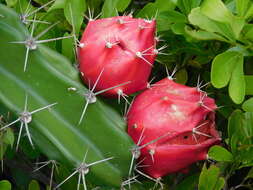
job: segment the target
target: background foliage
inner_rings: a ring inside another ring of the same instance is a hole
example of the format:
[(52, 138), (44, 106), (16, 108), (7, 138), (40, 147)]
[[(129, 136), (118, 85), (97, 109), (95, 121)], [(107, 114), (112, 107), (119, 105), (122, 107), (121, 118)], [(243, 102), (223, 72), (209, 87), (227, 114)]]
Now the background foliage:
[[(159, 0), (153, 1), (133, 0), (56, 0), (39, 11), (37, 15), (38, 19), (52, 23), (59, 22), (55, 28), (44, 35), (41, 39), (46, 39), (75, 34), (79, 38), (87, 23), (84, 14), (88, 15), (88, 8), (94, 11), (94, 15), (101, 14), (101, 18), (114, 16), (132, 12), (134, 17), (151, 18), (157, 18), (157, 35), (161, 36), (162, 40), (159, 46), (168, 45), (168, 47), (164, 52), (168, 55), (159, 55), (152, 73), (157, 81), (166, 76), (165, 66), (172, 70), (176, 65), (178, 69), (176, 76), (177, 82), (191, 86), (196, 86), (199, 77), (206, 83), (210, 82), (205, 89), (216, 101), (220, 107), (217, 111), (217, 126), (222, 135), (223, 147), (217, 146), (211, 148), (208, 155), (209, 159), (205, 162), (194, 165), (188, 173), (170, 175), (164, 178), (165, 189), (181, 190), (186, 189), (212, 190), (229, 189), (253, 189), (253, 102), (253, 23), (253, 0)], [(2, 162), (2, 169), (0, 185), (0, 190), (16, 189), (21, 190), (34, 190), (45, 189), (49, 183), (50, 167), (37, 172), (32, 172), (36, 160), (47, 160), (44, 154), (38, 149), (32, 151), (26, 139), (21, 140), (21, 149), (16, 153), (12, 146), (16, 140), (16, 130), (9, 129), (0, 133), (0, 158)], [(67, 57), (74, 66), (76, 63), (73, 37), (59, 41), (47, 43), (47, 46)], [(20, 13), (30, 4), (30, 11), (35, 10), (42, 5), (48, 2), (48, 0), (0, 0), (4, 4)], [(0, 111), (2, 115), (0, 119), (0, 127), (11, 121), (12, 115), (4, 106), (0, 106)], [(140, 178), (141, 184), (132, 187), (132, 189), (152, 189), (155, 184), (144, 178)], [(61, 165), (60, 172), (55, 175), (54, 182), (56, 183), (63, 179), (65, 166)], [(48, 26), (40, 23), (36, 25), (35, 35), (41, 32)], [(113, 104), (115, 109), (120, 113), (124, 110), (123, 105), (118, 106), (110, 100), (102, 100)], [(75, 188), (77, 179), (73, 179), (66, 188)], [(90, 187), (96, 187), (92, 183)]]

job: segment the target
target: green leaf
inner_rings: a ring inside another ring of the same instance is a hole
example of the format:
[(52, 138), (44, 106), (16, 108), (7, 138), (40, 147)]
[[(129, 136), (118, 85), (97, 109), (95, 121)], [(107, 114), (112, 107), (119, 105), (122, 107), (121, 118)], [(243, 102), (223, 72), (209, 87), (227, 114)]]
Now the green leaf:
[(85, 12), (87, 7), (86, 6), (86, 1), (84, 0), (66, 0), (65, 6), (64, 9), (64, 14), (68, 22), (74, 27), (75, 27), (75, 31), (77, 36), (78, 36), (81, 26), (83, 22), (83, 15)]
[(119, 0), (117, 3), (117, 11), (121, 12), (125, 11), (125, 10), (128, 6), (130, 4), (131, 0)]
[(48, 11), (51, 11), (57, 9), (63, 9), (65, 6), (65, 4), (67, 0), (55, 0), (54, 4), (52, 5)]
[(174, 33), (179, 35), (183, 35), (185, 33), (185, 29), (186, 25), (185, 23), (176, 23), (172, 25), (171, 24), (171, 29), (173, 32)]
[(204, 165), (201, 172), (199, 180), (198, 189), (199, 190), (221, 190), (221, 189), (224, 185), (224, 179), (221, 177), (219, 177), (220, 173), (220, 169), (214, 165), (211, 165), (207, 170), (206, 165)]
[(187, 23), (187, 17), (179, 12), (177, 11), (172, 10), (168, 11), (165, 11), (160, 14), (164, 16), (168, 19), (168, 22), (175, 23)]
[(197, 39), (198, 40), (217, 40), (227, 42), (227, 40), (219, 35), (218, 35), (214, 33), (209, 32), (202, 30), (194, 30), (187, 26), (185, 28), (184, 26), (184, 31), (193, 38)]
[(8, 7), (12, 7), (15, 6), (18, 0), (5, 0), (6, 3)]
[(231, 77), (231, 76), (236, 64), (242, 59), (243, 59), (242, 55), (240, 53), (232, 51), (228, 51), (221, 54), (217, 55), (214, 59), (212, 63), (211, 74), (211, 81), (214, 86), (214, 87), (219, 88), (225, 87), (228, 83)]
[(188, 15), (191, 11), (194, 8), (198, 7), (201, 1), (202, 0), (178, 0), (177, 3), (177, 5), (183, 14), (184, 13), (186, 15)]
[(253, 95), (253, 84), (252, 86), (253, 82), (253, 75), (245, 75), (246, 89), (246, 95)]
[[(62, 54), (71, 60), (75, 59), (74, 58), (74, 39), (72, 38), (65, 38), (67, 39), (63, 39), (62, 42)], [(66, 32), (64, 35), (65, 36), (70, 36), (70, 34)]]
[(201, 12), (205, 15), (211, 19), (222, 23), (226, 23), (230, 25), (235, 38), (238, 38), (243, 27), (245, 23), (245, 20), (242, 18), (234, 16), (227, 8), (224, 3), (220, 0), (206, 0), (202, 3), (201, 8)]
[(229, 162), (233, 161), (233, 155), (226, 149), (220, 146), (216, 146), (218, 145), (211, 147), (208, 152), (208, 157), (217, 161)]
[(243, 55), (241, 54), (239, 54), (237, 59), (234, 65), (234, 69), (233, 69), (230, 81), (229, 88), (229, 94), (232, 100), (237, 104), (239, 104), (243, 102), (245, 95), (245, 89), (246, 87), (243, 69)]
[(4, 134), (3, 141), (5, 144), (13, 146), (15, 138), (14, 139), (14, 134), (12, 130), (9, 128), (7, 128), (6, 132)]
[(247, 100), (243, 103), (242, 107), (244, 111), (249, 112), (253, 112), (253, 98), (251, 98)]
[(0, 189), (3, 190), (11, 190), (11, 183), (10, 182), (6, 180), (2, 180), (1, 182), (0, 180)]
[[(170, 11), (175, 9), (175, 2), (172, 0), (165, 1), (163, 0), (158, 0), (154, 2), (156, 3), (149, 3), (147, 4), (138, 12), (137, 17), (147, 18), (146, 17), (148, 16), (149, 18), (154, 17), (157, 15), (158, 18), (160, 16), (158, 15), (165, 11)], [(166, 21), (170, 22), (169, 20)]]
[(236, 0), (236, 8), (238, 16), (243, 17), (246, 19), (250, 17), (252, 17), (253, 13), (253, 4), (251, 0)]
[(196, 189), (197, 184), (198, 186), (199, 173), (192, 175), (184, 179), (180, 184), (176, 186), (176, 190), (186, 190), (186, 186), (187, 188), (187, 190), (192, 190)]
[(36, 180), (32, 180), (29, 185), (29, 186), (28, 190), (40, 190), (40, 188), (39, 184)]
[(105, 18), (108, 17), (117, 16), (118, 12), (117, 14), (118, 10), (119, 12), (123, 12), (128, 6), (130, 4), (131, 0), (105, 0), (105, 1), (102, 8), (102, 13), (101, 17)]
[(222, 23), (212, 20), (206, 16), (201, 12), (199, 7), (195, 8), (194, 8), (188, 16), (188, 18), (191, 24), (195, 25), (204, 30), (208, 32), (214, 33), (214, 35), (217, 35), (217, 33), (221, 35), (223, 36), (220, 36), (225, 38), (221, 41), (233, 41), (235, 40), (233, 32), (230, 25), (226, 23)]
[(228, 131), (229, 143), (231, 147), (232, 152), (235, 153), (236, 149), (236, 147), (235, 147), (237, 142), (236, 142), (238, 138), (240, 138), (241, 133), (238, 132), (238, 130), (242, 128), (242, 125), (243, 115), (241, 110), (235, 110), (231, 115), (228, 120)]
[(233, 17), (232, 13), (228, 10), (224, 3), (220, 0), (205, 0), (201, 5), (201, 10), (202, 14), (203, 14), (212, 19), (219, 22), (231, 23), (232, 17)]

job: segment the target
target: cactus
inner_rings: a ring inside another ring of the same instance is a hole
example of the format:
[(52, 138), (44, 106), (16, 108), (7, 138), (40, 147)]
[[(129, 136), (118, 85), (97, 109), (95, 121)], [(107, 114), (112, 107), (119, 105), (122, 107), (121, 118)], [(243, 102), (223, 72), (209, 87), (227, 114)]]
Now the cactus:
[[(1, 83), (0, 88), (0, 100), (6, 108), (16, 114), (23, 113), (18, 117), (12, 118), (18, 120), (25, 124), (30, 124), (25, 126), (26, 132), (31, 134), (31, 139), (35, 144), (35, 148), (39, 148), (44, 153), (51, 159), (67, 165), (71, 169), (81, 163), (85, 154), (88, 150), (87, 156), (85, 162), (89, 163), (93, 163), (100, 160), (100, 164), (91, 166), (87, 175), (89, 181), (94, 182), (98, 185), (119, 186), (127, 174), (131, 156), (129, 150), (132, 145), (132, 141), (125, 132), (125, 125), (121, 117), (114, 110), (98, 99), (97, 101), (88, 108), (83, 123), (78, 126), (78, 122), (85, 100), (84, 94), (88, 91), (82, 84), (79, 79), (78, 72), (74, 69), (66, 58), (44, 46), (39, 43), (35, 50), (30, 50), (27, 60), (27, 67), (26, 72), (23, 72), (24, 64), (27, 48), (24, 44), (9, 43), (24, 41), (30, 36), (29, 32), (21, 22), (19, 16), (10, 9), (0, 4), (0, 12), (2, 16), (0, 19), (0, 79)], [(53, 103), (58, 103), (48, 110), (39, 111)], [(23, 111), (25, 101), (26, 103), (26, 113), (25, 117)], [(31, 110), (40, 110), (31, 115)], [(79, 89), (76, 91), (72, 91), (68, 89)]]
[(220, 142), (220, 138), (218, 133), (215, 129), (215, 115), (214, 110), (217, 108), (212, 98), (207, 97), (206, 93), (202, 91), (199, 87), (195, 88), (175, 83), (170, 76), (156, 83), (150, 88), (136, 97), (131, 107), (127, 116), (129, 134), (137, 145), (133, 155), (140, 160), (142, 160), (142, 165), (147, 166), (142, 168), (145, 173), (154, 178), (159, 178), (169, 173), (177, 172), (185, 170), (191, 164), (200, 160), (206, 160), (209, 147)]
[[(80, 70), (83, 76), (83, 79), (86, 84), (96, 85), (95, 90), (98, 91), (108, 89), (103, 95), (114, 97), (124, 97), (135, 92), (146, 88), (148, 83), (147, 82), (156, 56), (160, 51), (156, 49), (155, 30), (155, 20), (136, 19), (129, 16), (116, 16), (116, 17), (100, 19), (96, 20), (90, 19), (81, 39), (79, 46), (79, 54)], [(101, 75), (99, 82), (96, 84), (98, 75)], [(112, 89), (110, 89), (111, 87), (116, 87)]]

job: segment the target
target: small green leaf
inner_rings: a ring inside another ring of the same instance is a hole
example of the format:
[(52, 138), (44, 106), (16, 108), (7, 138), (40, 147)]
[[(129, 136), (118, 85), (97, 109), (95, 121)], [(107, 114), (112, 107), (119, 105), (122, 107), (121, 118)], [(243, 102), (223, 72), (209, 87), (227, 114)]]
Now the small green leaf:
[(177, 23), (187, 23), (187, 19), (186, 16), (177, 11), (171, 10), (169, 11), (165, 11), (160, 14), (164, 16), (168, 19), (168, 22)]
[(210, 148), (208, 152), (208, 157), (217, 161), (219, 161), (228, 162), (233, 161), (233, 155), (226, 149), (220, 146), (214, 146)]
[(243, 68), (243, 58), (242, 54), (239, 54), (237, 59), (234, 65), (234, 68), (231, 77), (229, 87), (229, 94), (232, 100), (237, 104), (239, 104), (243, 102), (245, 95), (245, 89), (246, 87)]
[[(220, 169), (214, 165), (211, 165), (207, 170), (206, 165), (204, 165), (201, 172), (199, 180), (198, 189), (199, 190), (219, 190), (224, 186), (224, 179), (221, 177), (219, 177), (220, 173)], [(219, 187), (220, 189), (218, 189)]]
[(253, 82), (253, 75), (245, 75), (246, 89), (246, 95), (253, 95), (253, 84), (252, 86)]
[(188, 18), (191, 24), (195, 25), (204, 30), (208, 32), (214, 33), (214, 35), (217, 35), (217, 33), (221, 35), (221, 37), (224, 37), (224, 40), (221, 41), (233, 41), (235, 40), (233, 32), (230, 25), (226, 23), (222, 23), (212, 20), (206, 16), (200, 11), (200, 7), (198, 7), (193, 9), (192, 9), (191, 13), (188, 16)]
[(249, 112), (253, 112), (253, 98), (251, 98), (247, 100), (243, 103), (242, 107), (244, 111)]
[(105, 0), (105, 1), (102, 8), (102, 13), (101, 17), (105, 18), (108, 17), (117, 16), (118, 12), (117, 14), (118, 10), (119, 12), (123, 12), (128, 6), (130, 4), (131, 0)]
[(86, 10), (86, 1), (84, 0), (66, 0), (65, 6), (64, 9), (64, 14), (68, 22), (74, 27), (75, 27), (75, 30), (77, 37), (80, 30), (81, 26), (83, 22), (83, 15)]
[(10, 182), (6, 180), (2, 180), (1, 182), (0, 180), (0, 189), (3, 190), (11, 190), (11, 183)]
[(183, 35), (185, 33), (185, 29), (186, 25), (185, 23), (176, 23), (172, 25), (171, 24), (171, 29), (173, 32), (174, 33), (179, 35)]
[(29, 185), (29, 186), (28, 190), (40, 190), (40, 187), (37, 181), (36, 180), (32, 180)]
[(236, 8), (238, 16), (243, 17), (246, 19), (252, 16), (253, 14), (253, 4), (251, 0), (236, 0)]
[(117, 11), (121, 12), (125, 11), (125, 10), (128, 6), (130, 4), (131, 0), (119, 0), (117, 3)]
[(186, 15), (188, 15), (192, 9), (198, 7), (201, 1), (202, 0), (178, 0), (177, 3), (177, 5), (183, 14), (184, 13)]
[(202, 30), (194, 30), (187, 26), (184, 29), (185, 32), (193, 38), (197, 39), (198, 40), (217, 40), (227, 42), (227, 40), (219, 35), (218, 35), (214, 33), (209, 32)]
[(245, 23), (245, 21), (243, 18), (234, 16), (227, 8), (224, 3), (220, 0), (206, 0), (202, 3), (201, 8), (201, 12), (205, 15), (211, 19), (222, 23), (226, 23), (230, 25), (231, 29), (231, 31), (236, 39), (237, 38), (238, 38), (243, 27)]
[(180, 184), (176, 186), (176, 190), (186, 190), (186, 186), (188, 190), (192, 190), (196, 189), (197, 184), (198, 186), (199, 173), (192, 175), (184, 179)]
[(8, 7), (12, 7), (16, 5), (17, 1), (18, 0), (5, 0), (6, 3)]
[[(72, 38), (65, 38), (67, 39), (63, 39), (62, 42), (62, 54), (71, 60), (73, 60), (74, 56), (74, 49), (72, 48), (76, 48), (74, 46), (74, 39)], [(70, 35), (67, 31), (64, 35), (64, 36), (68, 36)]]
[(237, 52), (232, 51), (228, 51), (221, 54), (217, 55), (214, 59), (212, 63), (211, 74), (211, 81), (214, 86), (214, 87), (219, 88), (225, 87), (228, 83), (231, 77), (231, 76), (236, 64), (242, 60), (243, 58), (241, 54)]
[(51, 11), (57, 9), (63, 9), (65, 6), (65, 4), (67, 0), (55, 0), (54, 4), (50, 7), (49, 11)]
[(232, 14), (227, 8), (224, 3), (220, 0), (205, 0), (201, 5), (201, 12), (208, 17), (216, 21), (221, 22), (230, 23), (232, 19), (233, 15)]
[(11, 129), (9, 128), (8, 127), (4, 135), (3, 140), (3, 141), (5, 144), (13, 146), (14, 142), (15, 138), (14, 140), (14, 135)]
[[(158, 13), (158, 18), (160, 14), (165, 11), (170, 11), (175, 9), (175, 2), (172, 1), (174, 0), (166, 1), (162, 0), (158, 0), (154, 2), (156, 3), (149, 3), (147, 4), (138, 12), (137, 17), (141, 17), (143, 18), (150, 17), (148, 18), (155, 17)], [(166, 20), (169, 22), (170, 22), (170, 20)]]
[(175, 75), (176, 79), (175, 80), (176, 82), (182, 84), (186, 84), (186, 83), (188, 79), (188, 74), (186, 69), (182, 69), (178, 71)]

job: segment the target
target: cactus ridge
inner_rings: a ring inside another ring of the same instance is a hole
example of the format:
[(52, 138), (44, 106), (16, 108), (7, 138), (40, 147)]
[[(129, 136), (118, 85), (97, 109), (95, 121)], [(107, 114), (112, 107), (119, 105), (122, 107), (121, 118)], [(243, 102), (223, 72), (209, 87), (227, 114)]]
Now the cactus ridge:
[[(87, 109), (85, 116), (85, 124), (77, 128), (78, 114), (75, 113), (80, 113), (80, 106), (86, 101), (83, 93), (88, 91), (81, 83), (77, 72), (64, 57), (40, 44), (34, 50), (29, 53), (29, 58), (26, 58), (29, 64), (29, 68), (24, 73), (24, 58), (28, 49), (24, 42), (29, 33), (20, 20), (19, 15), (3, 5), (0, 5), (0, 12), (4, 15), (0, 19), (0, 32), (1, 36), (0, 43), (5, 45), (0, 47), (0, 79), (2, 82), (0, 89), (0, 99), (6, 108), (15, 113), (22, 113), (17, 120), (29, 124), (29, 131), (31, 142), (44, 153), (48, 156), (50, 160), (56, 160), (60, 163), (68, 166), (75, 165), (81, 162), (84, 153), (89, 149), (89, 153), (87, 156), (87, 163), (92, 163), (96, 160), (103, 160), (105, 161), (98, 165), (94, 164), (90, 165), (90, 170), (86, 177), (91, 181), (97, 184), (112, 186), (120, 186), (128, 172), (128, 165), (131, 159), (131, 155), (128, 151), (132, 145), (132, 142), (125, 132), (125, 126), (121, 117), (111, 108), (104, 103), (99, 99)], [(24, 105), (24, 94), (29, 95), (29, 100), (27, 104), (30, 110), (42, 109), (47, 104), (45, 109), (51, 106), (52, 102), (59, 103), (49, 111), (37, 112), (33, 115), (31, 120), (30, 115), (23, 112)], [(68, 88), (81, 89), (82, 92), (72, 93)], [(5, 52), (15, 52), (15, 56), (10, 56)], [(8, 42), (22, 42), (22, 45)], [(116, 159), (108, 160), (103, 159), (112, 157)], [(109, 134), (111, 138), (110, 142), (107, 139)], [(28, 128), (24, 127), (27, 131)]]

